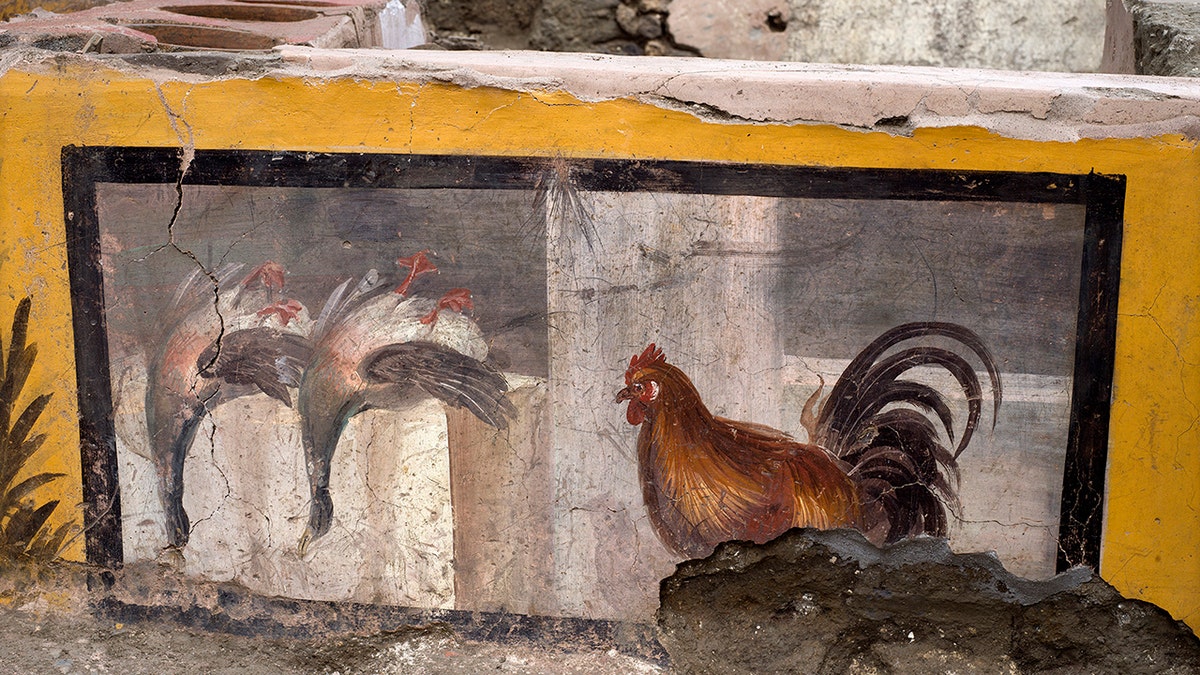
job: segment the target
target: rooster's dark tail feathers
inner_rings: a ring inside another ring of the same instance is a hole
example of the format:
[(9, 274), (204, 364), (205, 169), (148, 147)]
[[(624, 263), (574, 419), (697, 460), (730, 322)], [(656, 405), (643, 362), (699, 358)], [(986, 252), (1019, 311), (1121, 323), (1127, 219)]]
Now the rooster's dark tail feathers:
[[(859, 485), (863, 509), (863, 529), (876, 541), (893, 541), (916, 534), (946, 535), (947, 526), (946, 508), (957, 510), (958, 458), (970, 441), (981, 418), (983, 391), (975, 371), (964, 357), (948, 348), (932, 346), (909, 346), (885, 356), (897, 344), (919, 338), (941, 338), (972, 351), (981, 361), (989, 376), (994, 401), (993, 424), (1002, 399), (1001, 381), (994, 357), (975, 333), (954, 323), (916, 322), (896, 326), (871, 343), (847, 367), (822, 405), (814, 424), (815, 440), (851, 466), (851, 475)], [(944, 394), (928, 384), (899, 377), (920, 366), (940, 367), (953, 375), (967, 400), (967, 420), (956, 446), (952, 409)], [(943, 443), (939, 423), (950, 443)]]

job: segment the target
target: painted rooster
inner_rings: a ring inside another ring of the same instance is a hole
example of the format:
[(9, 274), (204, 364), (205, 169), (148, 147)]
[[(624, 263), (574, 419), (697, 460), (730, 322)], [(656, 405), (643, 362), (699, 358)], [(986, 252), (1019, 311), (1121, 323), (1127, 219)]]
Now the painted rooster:
[(438, 271), (423, 251), (396, 262), (409, 271), (399, 285), (390, 290), (390, 283), (372, 271), (352, 290), (348, 281), (335, 289), (313, 328), (314, 354), (299, 386), (298, 403), (311, 495), (310, 518), (297, 550), (303, 558), (311, 544), (330, 529), (334, 507), (329, 493), (331, 462), (343, 429), (354, 415), (372, 408), (401, 409), (426, 396), (433, 396), (447, 404), (468, 409), (484, 422), (502, 430), (515, 410), (505, 396), (508, 387), (504, 376), (485, 360), (489, 349), (477, 325), (464, 312), (474, 307), (468, 289), (449, 290), (439, 301), (409, 294), (418, 276)]
[(281, 297), (285, 273), (282, 266), (269, 261), (242, 277), (242, 265), (228, 265), (210, 276), (197, 269), (181, 283), (164, 318), (165, 335), (147, 370), (146, 422), (165, 515), (168, 546), (178, 549), (186, 545), (191, 531), (183, 503), (185, 457), (206, 414), (223, 402), (260, 391), (290, 406), (288, 387), (296, 388), (312, 348), (299, 327), (307, 312), (297, 301)]
[[(853, 359), (815, 413), (820, 387), (805, 405), (801, 418), (811, 441), (803, 444), (785, 433), (766, 426), (721, 418), (710, 413), (690, 379), (653, 344), (631, 360), (616, 402), (627, 402), (627, 422), (641, 426), (638, 439), (639, 468), (644, 501), (655, 531), (667, 548), (681, 557), (707, 556), (719, 542), (731, 540), (770, 541), (791, 527), (858, 527), (877, 545), (917, 534), (945, 535), (947, 527), (946, 507), (957, 508), (957, 458), (969, 443), (981, 417), (982, 387), (971, 365), (955, 351), (933, 346), (908, 346), (888, 354), (893, 347), (917, 338), (935, 336), (951, 340), (979, 356), (990, 378), (996, 415), (1001, 401), (1001, 383), (995, 361), (978, 336), (966, 328), (950, 323), (919, 322), (901, 325), (884, 333)], [(953, 375), (967, 399), (967, 418), (961, 439), (952, 449), (942, 442), (938, 422), (953, 446), (955, 434), (951, 409), (945, 396), (929, 385), (902, 376), (918, 366), (939, 367)]]

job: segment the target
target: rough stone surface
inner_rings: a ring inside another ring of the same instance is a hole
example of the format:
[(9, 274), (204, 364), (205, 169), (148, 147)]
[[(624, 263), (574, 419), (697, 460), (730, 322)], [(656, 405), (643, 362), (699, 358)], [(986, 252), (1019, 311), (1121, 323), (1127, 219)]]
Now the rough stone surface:
[(28, 13), (35, 10), (63, 13), (79, 11), (106, 4), (110, 4), (117, 0), (7, 0), (0, 4), (0, 21), (6, 20), (12, 17)]
[(704, 56), (716, 58), (733, 58), (757, 60), (789, 60), (789, 37), (785, 32), (772, 30), (766, 23), (771, 12), (790, 13), (786, 0), (714, 0), (710, 2), (694, 2), (687, 0), (673, 0), (667, 21), (668, 26), (678, 42), (697, 50)]
[(591, 52), (632, 55), (686, 55), (692, 52), (679, 49), (665, 32), (665, 21), (671, 0), (522, 0), (514, 3), (491, 0), (427, 0), (425, 17), (438, 45), (448, 49), (534, 49), (552, 51)]
[(1133, 25), (1132, 16), (1124, 0), (1113, 0), (1107, 3), (1104, 45), (1100, 68), (1100, 72), (1111, 73), (1134, 74), (1135, 68)]
[(1200, 75), (1200, 4), (1192, 2), (1150, 2), (1113, 0), (1115, 4), (1127, 10), (1125, 16), (1130, 23), (1133, 41), (1133, 72), (1138, 74), (1194, 77)]
[(527, 48), (529, 36), (537, 11), (542, 4), (541, 0), (520, 0), (505, 2), (479, 2), (468, 0), (426, 0), (423, 4), (423, 19), (435, 33), (434, 40), (439, 41), (457, 36), (480, 40), (488, 46), (494, 48)]
[(488, 86), (528, 92), (561, 91), (587, 102), (629, 97), (719, 123), (771, 122), (787, 124), (824, 123), (904, 135), (928, 127), (973, 126), (1014, 138), (1065, 141), (1178, 133), (1190, 138), (1200, 137), (1200, 104), (1191, 80), (1083, 74), (1040, 75), (959, 69), (846, 66), (794, 63), (759, 63), (687, 58), (646, 59), (605, 55), (545, 54), (526, 52), (457, 53), (415, 50), (334, 51), (282, 46), (276, 49), (288, 74), (313, 77), (350, 76), (366, 79), (449, 82), (467, 87)]
[[(1168, 0), (1111, 0), (1105, 9), (1101, 0), (1073, 0), (1063, 3), (1013, 3), (988, 5), (940, 0), (915, 6), (886, 2), (824, 3), (808, 0), (521, 0), (514, 2), (461, 0), (428, 0), (423, 7), (433, 42), (448, 49), (539, 49), (553, 51), (588, 51), (638, 55), (696, 55), (738, 59), (972, 67), (1024, 70), (1095, 71), (1155, 75), (1190, 76), (1200, 74), (1200, 4)], [(117, 26), (94, 26), (76, 36), (41, 36), (38, 47), (78, 52), (96, 32), (102, 36), (89, 49), (102, 53), (133, 53), (154, 48), (152, 40)], [(111, 0), (14, 0), (0, 7), (0, 21), (40, 6), (64, 13), (110, 4)]]
[[(355, 613), (359, 608), (256, 597), (231, 584), (195, 584), (154, 565), (135, 565), (114, 573), (68, 564), (0, 569), (0, 639), (4, 673), (237, 673), (241, 674), (542, 673), (630, 674), (667, 672), (690, 673), (1178, 673), (1200, 673), (1200, 640), (1153, 605), (1121, 598), (1112, 588), (1080, 567), (1044, 583), (1012, 577), (989, 555), (952, 555), (941, 539), (917, 539), (880, 551), (852, 532), (795, 531), (768, 545), (727, 544), (708, 559), (684, 563), (663, 585), (658, 636), (671, 658), (630, 649), (629, 636), (593, 641), (568, 628), (571, 639), (556, 643), (518, 626), (478, 633), (437, 615), (403, 624)], [(470, 625), (486, 627), (487, 617), (464, 615)]]
[(991, 555), (953, 555), (942, 540), (923, 538), (906, 541), (880, 551), (855, 532), (795, 530), (764, 546), (741, 543), (724, 544), (708, 559), (683, 563), (674, 575), (663, 582), (659, 615), (660, 637), (677, 670), (688, 673), (923, 673), (1074, 672), (1109, 673), (1200, 673), (1200, 642), (1186, 627), (1155, 606), (1121, 597), (1111, 586), (1078, 567), (1045, 582), (1030, 582), (1007, 573)]
[(619, 0), (543, 0), (530, 39), (530, 46), (535, 49), (554, 51), (604, 51), (612, 53), (633, 53), (626, 47), (634, 43), (627, 39), (621, 40), (626, 36), (617, 23), (617, 9), (620, 4)]
[(87, 615), (66, 616), (61, 613), (0, 609), (0, 638), (3, 642), (1, 672), (28, 675), (58, 674), (185, 675), (397, 675), (419, 673), (423, 675), (474, 675), (479, 673), (534, 674), (631, 675), (665, 672), (664, 666), (609, 650), (575, 651), (465, 639), (440, 626), (353, 637), (272, 638), (207, 631), (162, 621), (119, 621)]
[(1100, 63), (1105, 16), (1104, 0), (1072, 0), (1050, 3), (1028, 0), (1000, 3), (953, 0), (930, 0), (918, 3), (900, 3), (883, 0), (673, 0), (667, 26), (678, 43), (697, 49), (703, 57), (767, 59), (816, 62), (910, 65), (1083, 72), (1094, 71)]

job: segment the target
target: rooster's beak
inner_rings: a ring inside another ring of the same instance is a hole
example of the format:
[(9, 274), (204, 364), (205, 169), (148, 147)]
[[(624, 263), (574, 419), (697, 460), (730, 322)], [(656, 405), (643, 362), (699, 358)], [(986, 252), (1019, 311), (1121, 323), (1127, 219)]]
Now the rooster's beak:
[(621, 390), (616, 393), (615, 403), (620, 403), (624, 401), (631, 400), (635, 398), (634, 393), (627, 387)]

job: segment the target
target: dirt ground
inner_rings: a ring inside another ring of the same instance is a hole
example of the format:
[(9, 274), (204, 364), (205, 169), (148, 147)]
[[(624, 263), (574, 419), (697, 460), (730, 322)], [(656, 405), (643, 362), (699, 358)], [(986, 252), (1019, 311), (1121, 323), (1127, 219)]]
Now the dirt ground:
[(543, 648), (475, 642), (459, 639), (447, 629), (434, 627), (408, 633), (323, 641), (275, 640), (198, 631), (160, 623), (118, 624), (81, 613), (65, 616), (41, 610), (31, 611), (0, 607), (0, 675), (73, 674), (96, 673), (120, 675), (220, 674), (271, 675), (313, 674), (326, 675), (353, 675), (415, 673), (438, 675), (485, 673), (623, 675), (667, 672), (660, 666), (612, 651), (571, 653)]
[[(501, 643), (466, 640), (441, 624), (363, 637), (266, 638), (201, 630), (170, 621), (120, 622), (100, 616), (92, 609), (103, 591), (88, 588), (97, 584), (96, 570), (67, 562), (26, 566), (0, 565), (0, 675), (83, 674), (144, 675), (373, 675), (412, 674), (449, 675), (484, 673), (528, 674), (634, 675), (670, 672), (657, 663), (610, 650), (570, 651), (566, 648), (530, 644), (523, 642)], [(146, 578), (133, 575), (127, 583), (142, 585)]]

